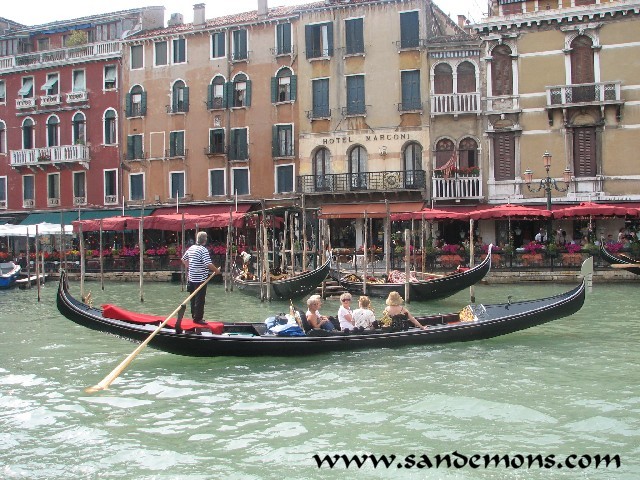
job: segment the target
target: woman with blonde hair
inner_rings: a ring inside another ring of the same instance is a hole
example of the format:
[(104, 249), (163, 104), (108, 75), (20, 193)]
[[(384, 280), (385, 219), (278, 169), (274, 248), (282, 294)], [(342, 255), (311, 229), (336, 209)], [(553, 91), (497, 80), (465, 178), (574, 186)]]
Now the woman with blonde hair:
[(359, 308), (353, 311), (352, 317), (356, 329), (373, 329), (373, 324), (375, 321), (375, 314), (371, 308), (371, 304), (370, 300), (368, 296), (360, 296), (358, 304), (359, 304)]
[(346, 292), (340, 296), (340, 300), (341, 304), (338, 311), (338, 318), (341, 331), (354, 331), (354, 326), (351, 307), (351, 303), (352, 297), (350, 293)]
[(386, 303), (387, 307), (383, 311), (391, 318), (393, 322), (401, 322), (406, 323), (407, 320), (413, 324), (416, 328), (427, 329), (428, 327), (420, 324), (415, 318), (404, 306), (404, 300), (396, 290), (389, 293)]

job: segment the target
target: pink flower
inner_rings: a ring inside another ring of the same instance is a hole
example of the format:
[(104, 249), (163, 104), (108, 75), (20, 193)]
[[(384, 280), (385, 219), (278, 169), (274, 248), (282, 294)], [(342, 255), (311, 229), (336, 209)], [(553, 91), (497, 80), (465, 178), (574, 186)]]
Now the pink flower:
[(581, 246), (577, 244), (573, 243), (569, 243), (571, 244), (567, 244), (566, 247), (568, 253), (576, 253), (580, 251), (581, 250)]
[(543, 245), (539, 243), (535, 242), (530, 242), (529, 244), (525, 245), (524, 249), (526, 253), (533, 254), (539, 253), (543, 248)]
[(458, 253), (460, 249), (460, 245), (449, 244), (445, 244), (441, 249), (443, 254), (456, 254)]

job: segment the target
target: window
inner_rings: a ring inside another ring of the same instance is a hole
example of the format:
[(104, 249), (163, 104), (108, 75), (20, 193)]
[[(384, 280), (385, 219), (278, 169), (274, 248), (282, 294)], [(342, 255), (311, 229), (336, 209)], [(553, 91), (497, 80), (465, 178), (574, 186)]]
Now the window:
[(211, 42), (212, 52), (211, 54), (212, 58), (220, 58), (226, 56), (226, 47), (225, 32), (216, 32), (211, 35)]
[(106, 65), (104, 68), (104, 90), (111, 90), (117, 88), (117, 70), (115, 65)]
[(276, 193), (285, 193), (294, 191), (294, 166), (291, 164), (287, 165), (280, 165), (276, 166)]
[(73, 172), (73, 189), (74, 205), (86, 204), (86, 172), (82, 171), (77, 172)]
[(72, 92), (84, 92), (86, 89), (85, 74), (85, 70), (74, 70), (72, 74)]
[(333, 24), (329, 22), (329, 23), (310, 25), (305, 25), (306, 59), (328, 57), (333, 56)]
[(402, 100), (401, 110), (404, 111), (421, 110), (422, 108), (420, 88), (420, 70), (410, 70), (408, 71), (401, 71), (401, 78)]
[(502, 132), (494, 134), (493, 140), (494, 156), (494, 174), (495, 180), (515, 180), (515, 134), (512, 132)]
[(326, 148), (321, 148), (314, 154), (313, 161), (313, 172), (315, 180), (315, 191), (326, 191), (331, 189), (331, 177), (329, 177), (330, 169), (330, 151)]
[(4, 176), (0, 178), (0, 208), (7, 208), (7, 178), (8, 177)]
[(249, 186), (249, 168), (232, 168), (232, 189), (234, 194), (241, 195), (246, 195), (250, 193)]
[(6, 126), (5, 122), (1, 121), (0, 122), (0, 154), (5, 153), (7, 153), (6, 134)]
[(22, 149), (30, 149), (34, 148), (34, 138), (35, 130), (33, 120), (28, 118), (23, 121), (22, 126)]
[(44, 51), (49, 50), (50, 46), (50, 40), (47, 36), (47, 38), (42, 38), (38, 39), (37, 43), (38, 45), (38, 51)]
[(444, 166), (451, 160), (455, 160), (455, 145), (451, 140), (447, 139), (441, 139), (436, 144), (435, 160), (436, 160), (435, 168), (440, 169)]
[(272, 154), (275, 157), (289, 157), (294, 155), (293, 136), (293, 126), (289, 124), (289, 125), (273, 125)]
[(236, 128), (230, 130), (229, 156), (229, 160), (248, 160), (247, 128)]
[(143, 45), (134, 45), (130, 47), (130, 67), (132, 70), (137, 69), (141, 69), (144, 67), (143, 56)]
[(400, 13), (400, 23), (401, 31), (400, 48), (406, 49), (407, 48), (415, 48), (419, 46), (419, 11), (412, 11), (410, 12), (404, 12)]
[(0, 80), (0, 103), (5, 103), (6, 101), (6, 85), (4, 80)]
[(60, 145), (59, 138), (59, 126), (60, 122), (57, 116), (50, 116), (47, 120), (47, 147), (55, 147)]
[(330, 117), (329, 100), (329, 79), (317, 79), (312, 81), (312, 94), (313, 98), (312, 109), (312, 118), (325, 118)]
[(145, 199), (144, 188), (144, 173), (138, 173), (134, 174), (129, 174), (129, 200), (134, 201), (141, 201)]
[(347, 115), (362, 115), (366, 113), (365, 100), (365, 92), (364, 75), (354, 75), (350, 76), (347, 76)]
[(276, 26), (276, 55), (286, 55), (292, 53), (291, 30), (291, 23), (281, 23)]
[(172, 41), (173, 55), (173, 64), (183, 63), (187, 62), (186, 61), (186, 40), (183, 38), (179, 38)]
[(126, 99), (125, 112), (127, 117), (137, 117), (146, 115), (146, 109), (147, 101), (146, 103), (147, 94), (140, 85), (136, 85), (130, 89), (130, 93), (127, 94)]
[(452, 69), (450, 65), (446, 63), (440, 63), (435, 66), (434, 71), (434, 94), (439, 95), (445, 94), (449, 94), (453, 93), (453, 74)]
[(22, 80), (22, 86), (18, 93), (22, 98), (33, 98), (33, 77), (23, 77)]
[(225, 173), (224, 169), (213, 169), (209, 171), (209, 188), (210, 196), (221, 196), (226, 194), (225, 183)]
[(168, 47), (166, 41), (160, 41), (154, 43), (154, 66), (163, 66), (168, 64)]
[(251, 102), (251, 83), (244, 74), (239, 74), (234, 77), (233, 83), (233, 102), (232, 107), (245, 107), (250, 106)]
[(513, 79), (511, 50), (508, 46), (503, 44), (494, 48), (492, 52), (491, 72), (492, 80), (492, 95), (498, 96), (513, 95)]
[(573, 128), (573, 139), (574, 175), (577, 177), (593, 177), (597, 175), (596, 152), (596, 132), (595, 127), (588, 127)]
[(182, 171), (178, 172), (170, 172), (169, 184), (170, 188), (170, 198), (184, 198), (185, 194), (185, 172)]
[(571, 65), (571, 83), (578, 86), (574, 86), (571, 90), (571, 100), (567, 99), (569, 103), (588, 102), (593, 102), (596, 98), (595, 85), (581, 85), (584, 84), (590, 84), (595, 82), (594, 54), (593, 43), (590, 37), (583, 35), (578, 35), (571, 43), (571, 51), (570, 55)]
[(368, 155), (366, 149), (361, 146), (356, 146), (350, 150), (348, 155), (349, 161), (349, 175), (350, 179), (349, 184), (351, 189), (354, 190), (362, 189), (367, 187), (367, 165)]
[(189, 108), (189, 89), (182, 80), (179, 80), (174, 83), (172, 90), (172, 98), (171, 113), (181, 113), (188, 112)]
[(60, 196), (60, 173), (47, 174), (47, 192), (48, 206), (59, 206)]
[(297, 77), (293, 75), (291, 69), (285, 67), (278, 70), (276, 77), (272, 78), (272, 103), (295, 101), (296, 97), (297, 83)]
[(127, 160), (138, 160), (144, 158), (143, 145), (143, 134), (137, 134), (135, 135), (128, 135), (127, 140)]
[(457, 70), (457, 93), (472, 93), (477, 91), (476, 86), (476, 78), (475, 67), (470, 61), (464, 61), (458, 65)]
[(57, 95), (59, 92), (59, 73), (51, 73), (47, 75), (47, 79), (45, 83), (41, 88), (45, 93), (45, 95)]
[(86, 128), (86, 121), (85, 117), (83, 113), (78, 112), (73, 116), (72, 125), (72, 140), (74, 144), (85, 144), (86, 142), (85, 132)]
[(32, 175), (26, 175), (22, 177), (23, 179), (23, 206), (34, 206), (33, 202), (35, 201), (35, 177)]
[(104, 170), (104, 204), (114, 204), (118, 202), (117, 170)]
[(181, 157), (185, 156), (185, 131), (174, 131), (170, 132), (169, 143), (169, 148), (168, 157)]
[(351, 19), (345, 20), (346, 52), (347, 55), (361, 54), (364, 53), (363, 23), (363, 18), (358, 18), (356, 19)]
[(459, 165), (461, 168), (478, 167), (478, 144), (474, 139), (470, 138), (464, 138), (460, 143), (458, 152), (459, 158)]
[(218, 75), (212, 81), (208, 88), (207, 108), (211, 110), (214, 109), (221, 109), (225, 108), (226, 104), (225, 97), (225, 80), (222, 76)]
[(225, 128), (217, 128), (215, 129), (209, 129), (209, 141), (208, 154), (225, 154)]
[(112, 145), (117, 143), (117, 115), (114, 109), (109, 109), (105, 112), (104, 119), (104, 145)]
[(241, 60), (246, 60), (248, 55), (247, 48), (247, 30), (242, 29), (232, 31), (232, 44), (233, 48), (232, 55), (232, 60), (236, 61)]
[(403, 152), (403, 167), (405, 175), (405, 188), (419, 188), (424, 186), (418, 183), (419, 178), (424, 178), (422, 174), (422, 148), (420, 144), (413, 142), (406, 146)]

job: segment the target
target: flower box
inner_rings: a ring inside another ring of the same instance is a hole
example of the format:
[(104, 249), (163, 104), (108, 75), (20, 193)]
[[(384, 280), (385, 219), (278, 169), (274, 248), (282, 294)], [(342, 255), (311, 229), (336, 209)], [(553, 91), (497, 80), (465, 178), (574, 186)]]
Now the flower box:
[(526, 253), (522, 255), (523, 266), (541, 266), (543, 262), (543, 255), (540, 253)]
[(580, 266), (582, 262), (582, 255), (579, 253), (562, 253), (561, 256), (561, 260), (563, 265), (566, 266)]
[(450, 268), (455, 268), (459, 266), (463, 261), (462, 257), (457, 254), (445, 254), (440, 256), (440, 262), (443, 267)]

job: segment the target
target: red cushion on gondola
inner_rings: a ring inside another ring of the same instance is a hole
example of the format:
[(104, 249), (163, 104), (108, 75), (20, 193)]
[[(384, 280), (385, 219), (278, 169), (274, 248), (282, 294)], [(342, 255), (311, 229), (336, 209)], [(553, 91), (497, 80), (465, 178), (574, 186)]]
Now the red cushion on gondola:
[[(164, 317), (128, 311), (114, 305), (107, 304), (102, 305), (103, 311), (103, 317), (113, 319), (144, 324), (159, 324), (166, 319)], [(214, 334), (222, 334), (224, 326), (222, 322), (207, 322), (207, 325), (196, 324), (190, 319), (184, 318), (180, 326), (184, 330), (188, 330), (196, 328), (208, 328)], [(167, 324), (170, 328), (175, 328), (176, 318), (171, 318)]]

